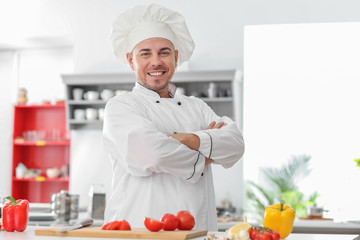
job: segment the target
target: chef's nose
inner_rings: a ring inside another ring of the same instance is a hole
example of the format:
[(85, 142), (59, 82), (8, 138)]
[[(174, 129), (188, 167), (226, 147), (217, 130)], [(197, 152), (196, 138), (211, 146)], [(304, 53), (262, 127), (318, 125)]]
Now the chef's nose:
[(152, 66), (156, 67), (162, 65), (162, 61), (161, 57), (157, 54), (154, 54), (152, 57), (151, 62)]

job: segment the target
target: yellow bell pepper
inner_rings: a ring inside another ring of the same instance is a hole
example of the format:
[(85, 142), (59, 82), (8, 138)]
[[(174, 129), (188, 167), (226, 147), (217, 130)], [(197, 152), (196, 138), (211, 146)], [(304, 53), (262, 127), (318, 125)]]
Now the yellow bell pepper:
[(285, 201), (283, 199), (280, 204), (276, 204), (266, 207), (264, 214), (264, 221), (263, 223), (264, 227), (268, 228), (279, 233), (281, 238), (282, 239), (286, 238), (292, 231), (293, 227), (293, 223), (295, 218), (295, 212), (289, 205), (285, 205)]

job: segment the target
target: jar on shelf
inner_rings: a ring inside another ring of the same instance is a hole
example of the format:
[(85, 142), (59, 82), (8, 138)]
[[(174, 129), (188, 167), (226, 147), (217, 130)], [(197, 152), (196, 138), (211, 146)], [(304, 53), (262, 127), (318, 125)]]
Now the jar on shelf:
[(209, 98), (213, 98), (217, 97), (217, 85), (215, 83), (211, 82), (209, 85), (208, 92), (208, 96)]

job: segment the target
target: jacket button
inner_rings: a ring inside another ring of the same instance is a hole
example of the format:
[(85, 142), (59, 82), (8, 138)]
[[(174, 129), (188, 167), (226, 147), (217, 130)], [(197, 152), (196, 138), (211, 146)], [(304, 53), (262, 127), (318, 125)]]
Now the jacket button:
[(200, 175), (203, 176), (203, 173)]
[(156, 103), (160, 103), (161, 102), (157, 100)]
[(181, 102), (178, 102), (179, 107), (181, 104)]

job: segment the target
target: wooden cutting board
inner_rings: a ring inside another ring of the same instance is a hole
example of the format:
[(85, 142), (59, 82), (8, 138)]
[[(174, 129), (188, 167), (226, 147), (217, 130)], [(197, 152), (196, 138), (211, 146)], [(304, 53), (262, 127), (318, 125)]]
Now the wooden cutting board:
[(59, 236), (86, 237), (90, 237), (113, 238), (118, 238), (141, 239), (189, 239), (202, 236), (207, 235), (208, 230), (198, 230), (182, 231), (178, 230), (172, 231), (166, 231), (152, 232), (146, 229), (142, 228), (135, 228), (130, 231), (110, 230), (101, 230), (101, 227), (87, 227), (74, 230), (66, 232), (57, 232), (57, 230), (64, 227), (58, 227), (56, 228), (49, 228), (39, 229), (35, 230), (35, 235), (48, 236)]

